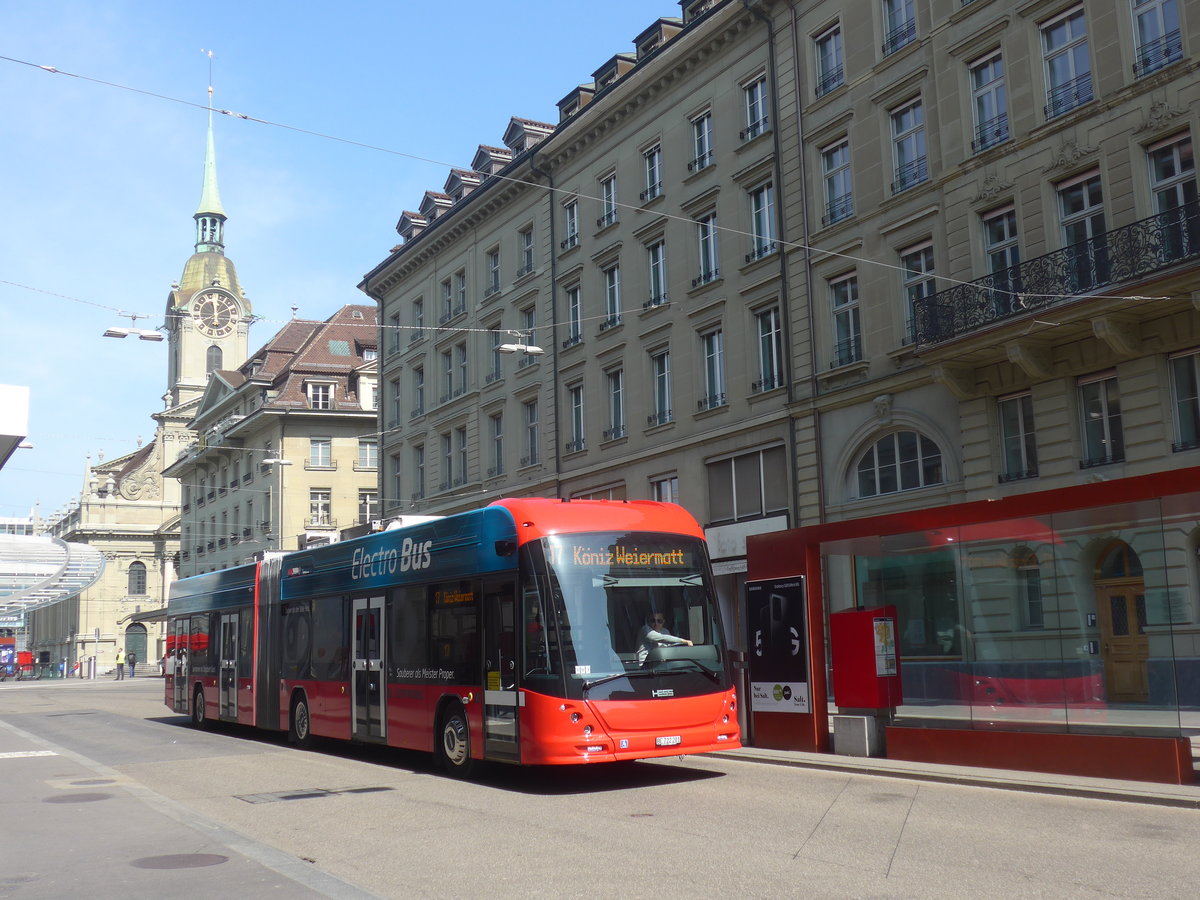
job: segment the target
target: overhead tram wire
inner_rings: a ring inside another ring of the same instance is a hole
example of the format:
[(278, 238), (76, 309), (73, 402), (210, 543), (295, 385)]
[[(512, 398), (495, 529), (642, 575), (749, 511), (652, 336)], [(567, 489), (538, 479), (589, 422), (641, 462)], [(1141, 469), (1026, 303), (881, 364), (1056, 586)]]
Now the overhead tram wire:
[[(227, 109), (221, 109), (180, 98), (72, 72), (0, 54), (0, 60), (41, 70), (50, 74), (61, 75), (186, 106), (209, 113), (216, 112), (229, 117), (395, 156), (448, 169), (457, 168), (453, 164), (412, 153), (270, 120)], [(798, 242), (776, 239), (775, 243), (782, 248), (801, 250), (811, 254), (842, 259), (866, 266), (874, 266), (902, 272), (908, 271), (901, 265), (810, 246)], [(1042, 294), (981, 287), (995, 295), (1053, 300), (1081, 299), (1164, 300), (1168, 297), (1123, 296), (1080, 294)], [(539, 183), (497, 173), (490, 176), (519, 185), (548, 192), (550, 188)], [(947, 285), (972, 286), (974, 282), (934, 273), (933, 280)], [(754, 237), (751, 233), (717, 224), (716, 231), (743, 237)], [(568, 196), (600, 203), (604, 202), (602, 198), (578, 192), (571, 192)], [(692, 223), (692, 218), (668, 213), (663, 218)], [(639, 209), (632, 204), (617, 202), (616, 207), (632, 210)], [(462, 330), (491, 331), (495, 329), (457, 329)], [(542, 327), (556, 327), (559, 323), (550, 323)]]

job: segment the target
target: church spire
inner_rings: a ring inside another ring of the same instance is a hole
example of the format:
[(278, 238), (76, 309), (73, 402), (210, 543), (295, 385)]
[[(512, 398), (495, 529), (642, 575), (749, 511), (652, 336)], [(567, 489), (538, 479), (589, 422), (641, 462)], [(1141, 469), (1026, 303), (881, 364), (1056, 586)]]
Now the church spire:
[[(207, 252), (224, 254), (223, 228), (226, 216), (221, 203), (217, 184), (215, 150), (212, 119), (212, 101), (213, 89), (210, 83), (208, 88), (209, 102), (209, 117), (203, 179), (202, 193), (199, 206), (194, 216), (197, 223), (197, 237), (195, 248), (196, 253)], [(211, 51), (209, 51), (210, 63), (210, 82), (211, 80)]]

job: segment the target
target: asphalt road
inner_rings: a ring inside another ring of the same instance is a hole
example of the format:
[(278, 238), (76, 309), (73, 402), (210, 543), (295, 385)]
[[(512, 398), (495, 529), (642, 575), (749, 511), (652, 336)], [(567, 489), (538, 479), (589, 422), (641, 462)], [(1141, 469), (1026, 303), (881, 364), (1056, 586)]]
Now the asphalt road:
[(705, 757), (569, 769), (492, 769), (472, 783), (439, 776), (424, 755), (327, 743), (312, 751), (293, 750), (283, 738), (230, 727), (198, 732), (161, 704), (161, 679), (0, 684), (0, 897), (160, 898), (186, 895), (256, 897), (727, 897), (1178, 897), (1195, 895), (1200, 877), (1200, 811), (805, 769)]

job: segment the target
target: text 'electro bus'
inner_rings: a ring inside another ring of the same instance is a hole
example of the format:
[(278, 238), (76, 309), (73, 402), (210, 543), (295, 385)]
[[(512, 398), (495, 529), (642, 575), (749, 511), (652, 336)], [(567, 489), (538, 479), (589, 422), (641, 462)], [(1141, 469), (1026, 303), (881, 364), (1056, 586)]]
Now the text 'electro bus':
[(585, 763), (677, 755), (739, 746), (736, 704), (703, 532), (679, 506), (646, 501), (573, 501), (510, 498), (476, 510), (178, 581), (172, 585), (168, 614), (167, 705), (201, 724), (213, 719), (287, 731), (303, 746), (315, 735), (433, 751), (445, 769), (463, 775), (480, 759), (527, 764)]

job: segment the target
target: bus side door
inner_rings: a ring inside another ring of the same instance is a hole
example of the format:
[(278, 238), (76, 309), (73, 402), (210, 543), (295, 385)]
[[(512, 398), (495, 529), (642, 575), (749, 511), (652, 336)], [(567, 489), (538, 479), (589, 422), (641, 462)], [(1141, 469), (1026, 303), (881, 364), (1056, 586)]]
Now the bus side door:
[(516, 593), (513, 581), (509, 580), (487, 580), (484, 585), (483, 624), (484, 648), (484, 756), (489, 759), (519, 761), (519, 707), (522, 699), (519, 691), (517, 659), (518, 646)]
[(175, 656), (172, 667), (173, 671), (174, 709), (177, 713), (189, 713), (187, 692), (188, 672), (186, 650), (188, 646), (190, 617), (184, 616), (175, 619), (173, 623), (175, 636), (173, 652)]
[(386, 737), (386, 717), (384, 683), (384, 597), (354, 597), (352, 619), (353, 654), (352, 658), (353, 736), (360, 739), (377, 740)]

